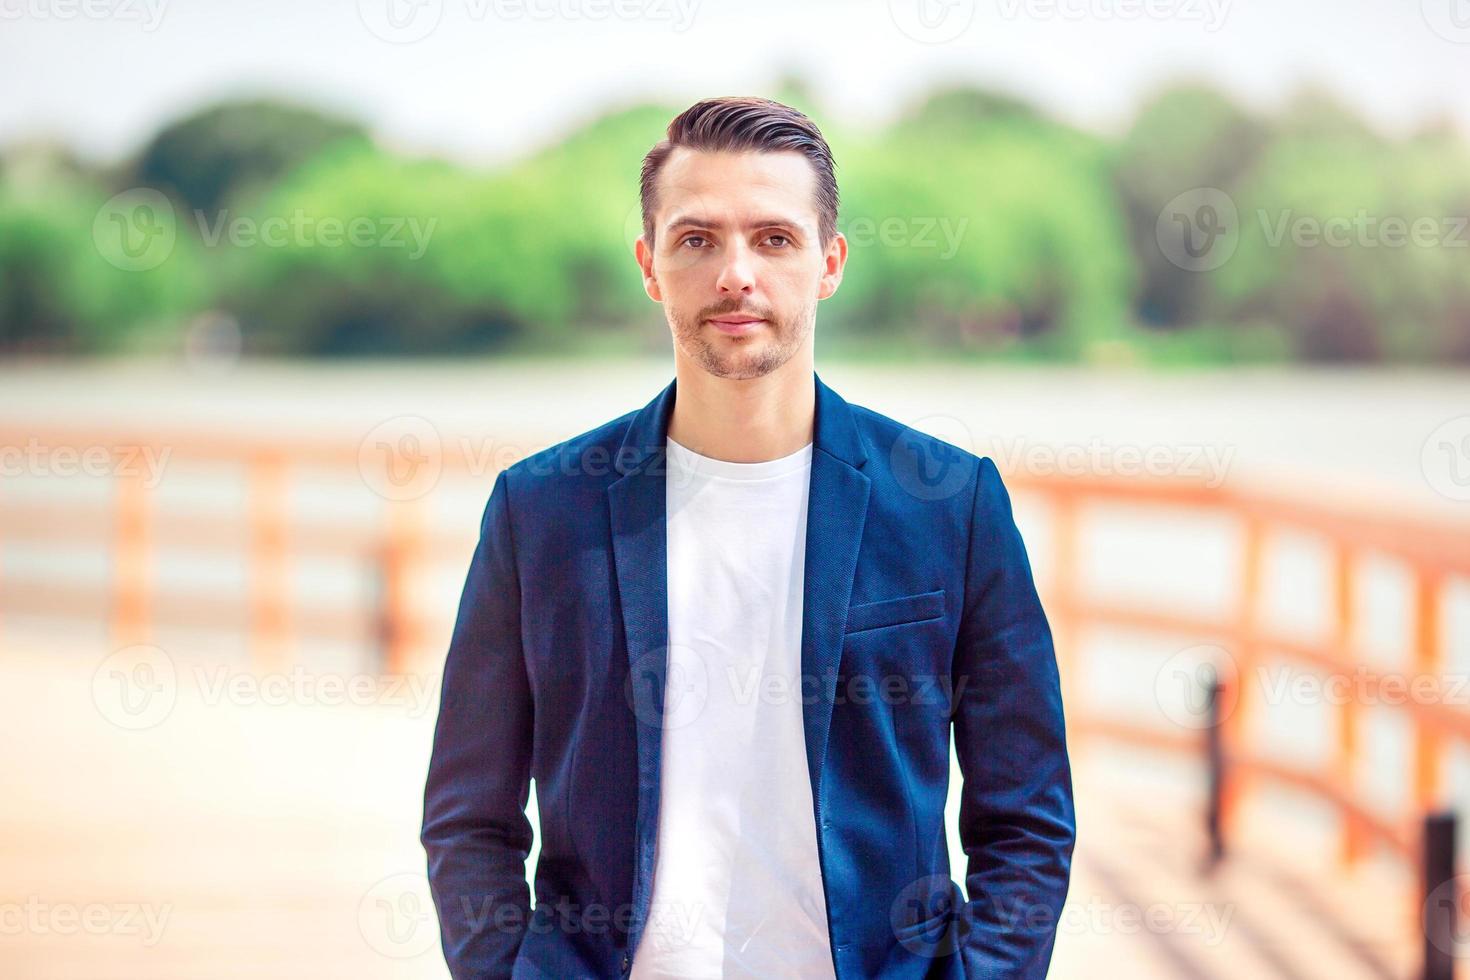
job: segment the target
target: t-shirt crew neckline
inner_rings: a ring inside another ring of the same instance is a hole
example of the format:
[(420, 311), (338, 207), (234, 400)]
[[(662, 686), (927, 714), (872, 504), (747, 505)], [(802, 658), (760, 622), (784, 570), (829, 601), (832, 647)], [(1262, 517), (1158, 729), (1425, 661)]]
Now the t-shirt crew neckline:
[(809, 464), (813, 449), (813, 443), (809, 442), (802, 448), (788, 455), (772, 460), (749, 463), (734, 462), (715, 459), (698, 453), (666, 436), (670, 464), (684, 472), (692, 472), (695, 476), (737, 481), (748, 481), (768, 479), (789, 474), (803, 469)]

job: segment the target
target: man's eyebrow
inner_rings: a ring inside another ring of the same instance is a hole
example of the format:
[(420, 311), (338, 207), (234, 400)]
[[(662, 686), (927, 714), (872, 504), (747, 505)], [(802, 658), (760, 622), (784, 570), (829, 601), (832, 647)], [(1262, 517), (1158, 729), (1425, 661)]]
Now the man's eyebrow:
[[(695, 215), (680, 215), (671, 220), (666, 227), (666, 233), (671, 233), (683, 227), (714, 228), (722, 228), (723, 224)], [(784, 227), (802, 230), (807, 230), (802, 222), (794, 219), (775, 216), (763, 216), (755, 218), (749, 225), (758, 228), (773, 227)]]

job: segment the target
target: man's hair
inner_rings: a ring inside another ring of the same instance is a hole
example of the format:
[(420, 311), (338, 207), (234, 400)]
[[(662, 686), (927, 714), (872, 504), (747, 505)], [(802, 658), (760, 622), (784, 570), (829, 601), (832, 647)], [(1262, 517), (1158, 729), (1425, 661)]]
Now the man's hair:
[(643, 158), (640, 191), (645, 240), (652, 246), (656, 238), (652, 219), (656, 206), (657, 177), (671, 152), (678, 147), (707, 152), (771, 152), (794, 151), (803, 154), (810, 161), (816, 176), (815, 196), (819, 220), (819, 242), (824, 249), (836, 233), (839, 198), (831, 150), (817, 126), (803, 113), (776, 101), (753, 97), (723, 97), (699, 101), (673, 119), (664, 138)]

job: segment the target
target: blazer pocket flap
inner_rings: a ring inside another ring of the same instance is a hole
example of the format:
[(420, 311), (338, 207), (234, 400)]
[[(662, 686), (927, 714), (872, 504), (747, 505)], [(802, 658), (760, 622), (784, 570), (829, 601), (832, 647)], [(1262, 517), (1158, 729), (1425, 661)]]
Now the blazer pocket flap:
[(944, 609), (945, 590), (941, 589), (931, 592), (897, 597), (849, 606), (845, 634), (878, 628), (934, 619), (942, 616)]

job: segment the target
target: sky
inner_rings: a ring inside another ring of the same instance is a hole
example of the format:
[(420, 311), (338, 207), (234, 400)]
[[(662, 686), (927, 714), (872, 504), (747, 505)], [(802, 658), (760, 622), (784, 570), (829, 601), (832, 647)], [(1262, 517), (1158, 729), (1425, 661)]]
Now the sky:
[(343, 111), (365, 120), (385, 143), (398, 149), (488, 165), (528, 151), (610, 108), (648, 99), (682, 106), (712, 94), (773, 94), (782, 75), (799, 74), (812, 91), (818, 124), (831, 117), (853, 126), (879, 126), (934, 85), (970, 82), (1020, 96), (1070, 124), (1105, 134), (1124, 128), (1141, 100), (1165, 83), (1185, 77), (1211, 81), (1250, 107), (1267, 111), (1308, 83), (1334, 93), (1388, 134), (1399, 135), (1445, 115), (1470, 128), (1470, 0), (737, 0), (0, 0), (0, 145), (35, 137), (60, 139), (88, 158), (106, 162), (134, 151), (161, 125), (217, 98), (274, 94)]

